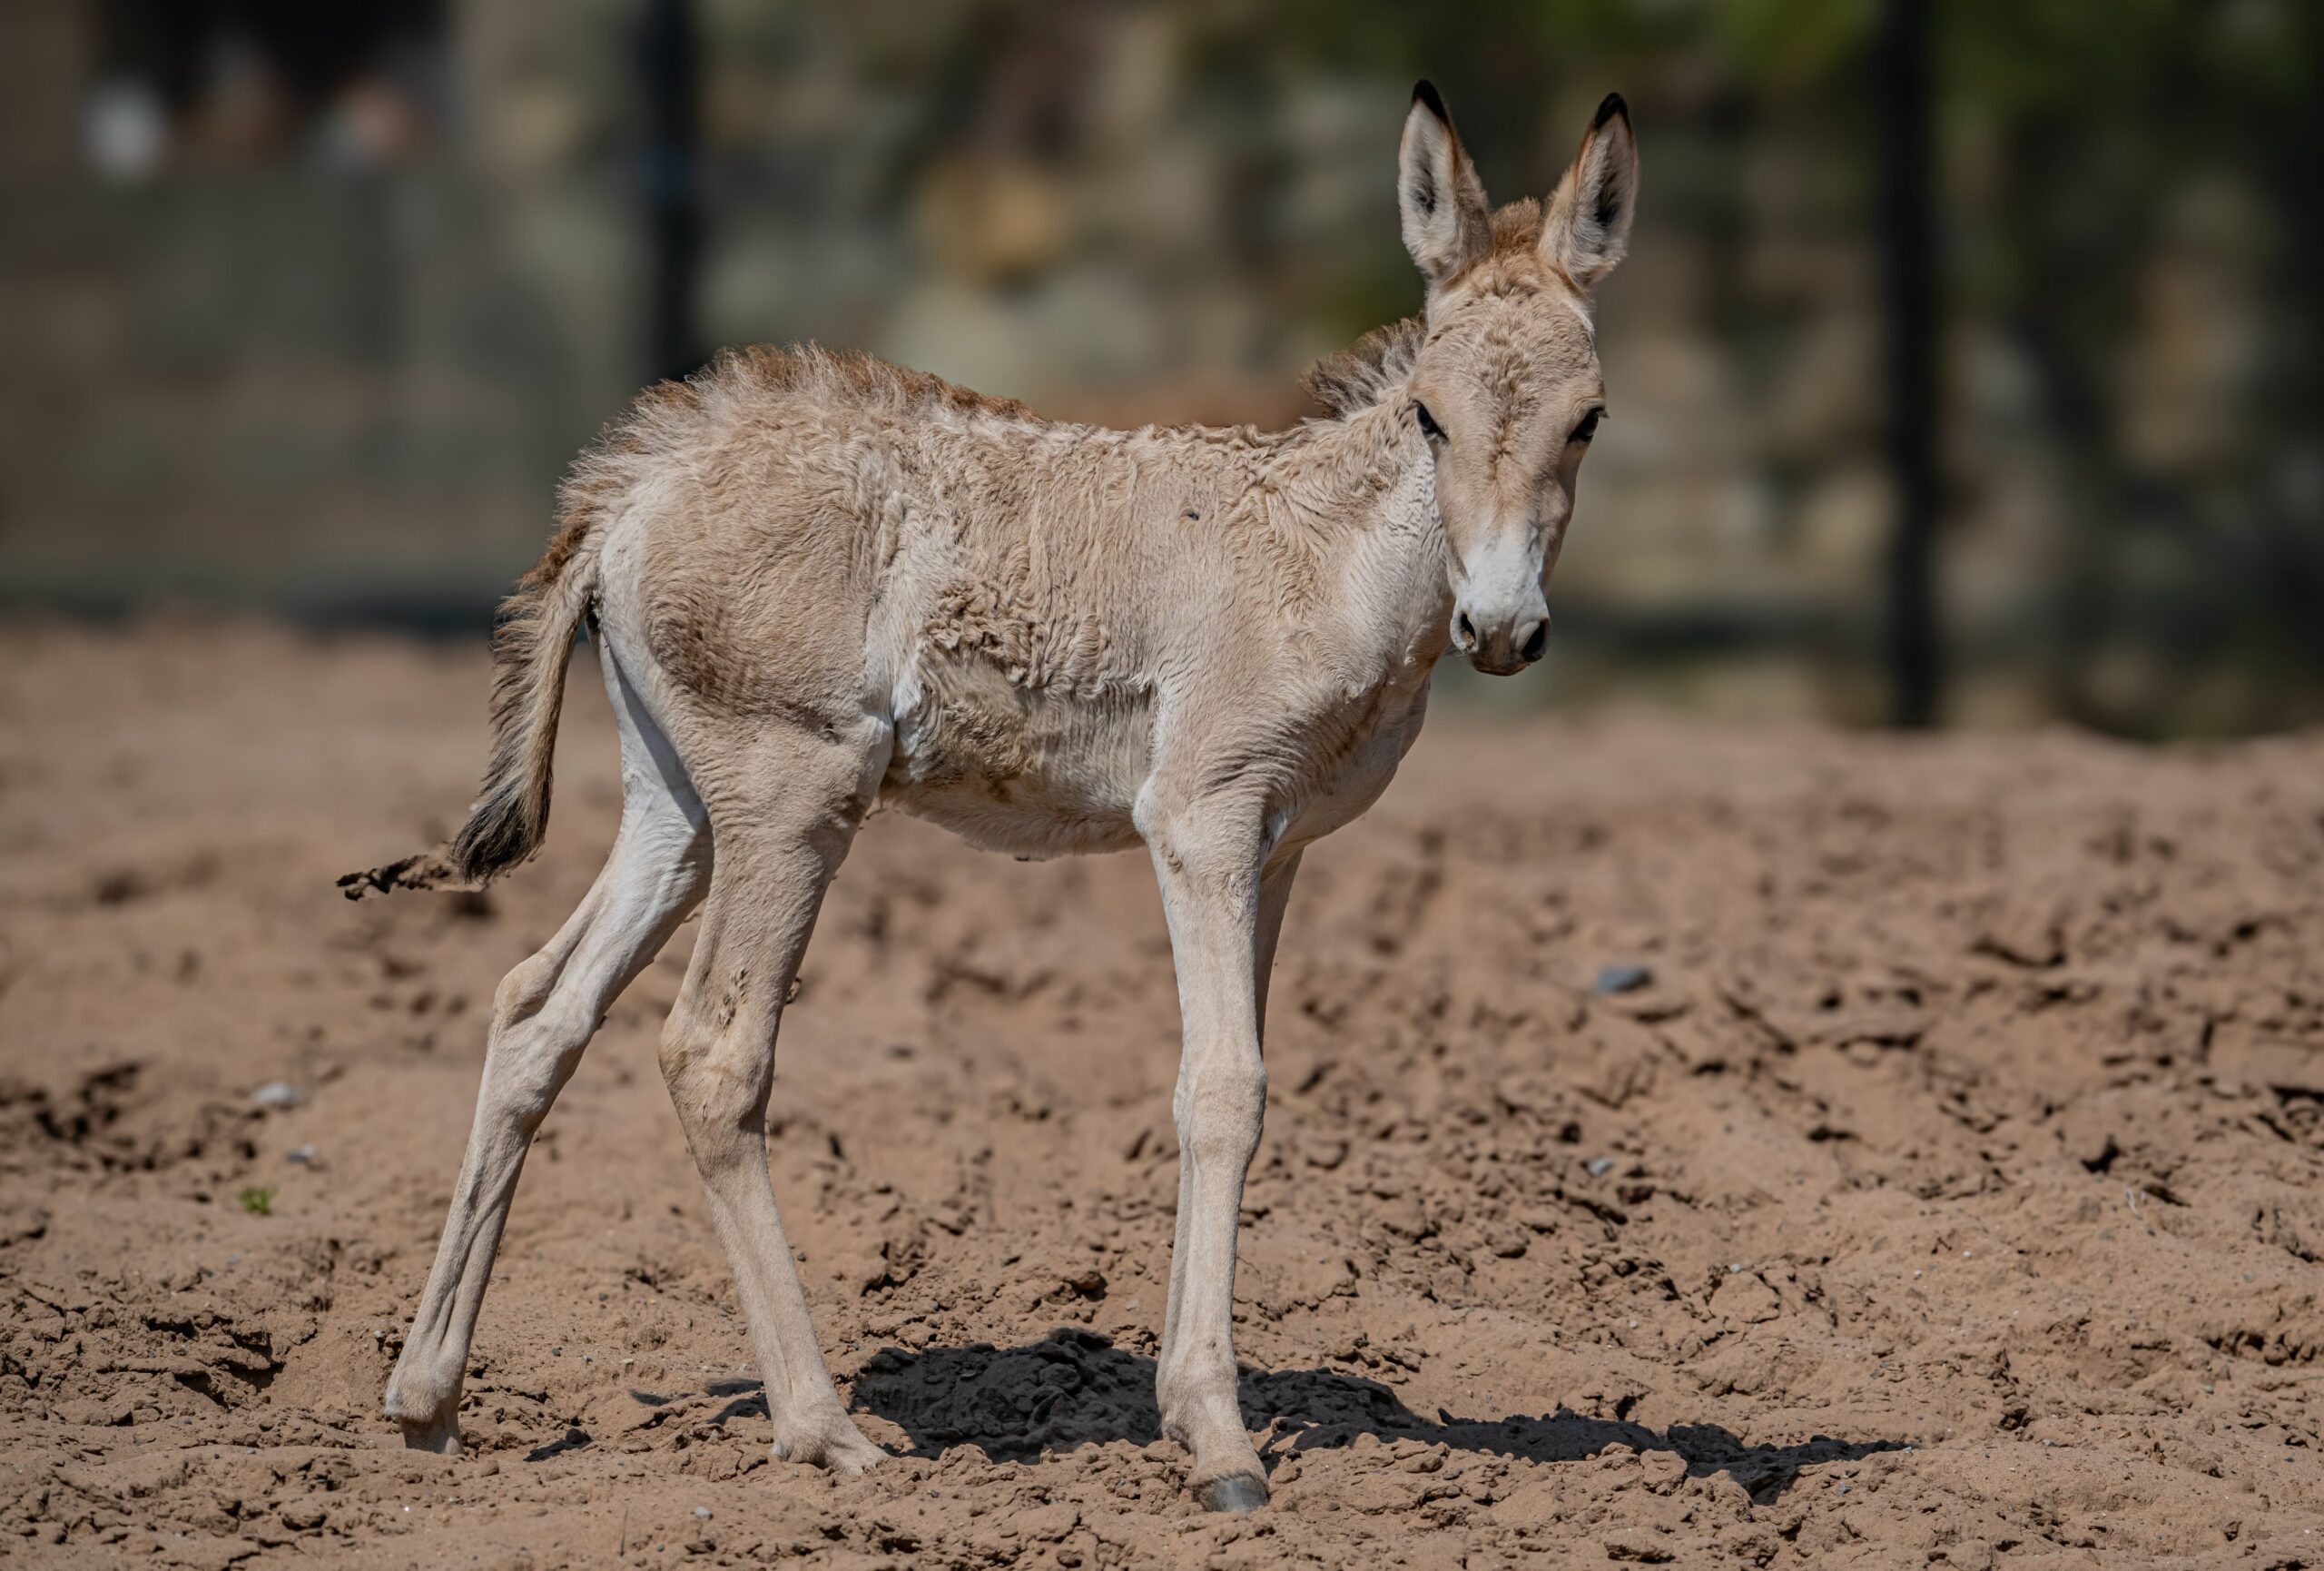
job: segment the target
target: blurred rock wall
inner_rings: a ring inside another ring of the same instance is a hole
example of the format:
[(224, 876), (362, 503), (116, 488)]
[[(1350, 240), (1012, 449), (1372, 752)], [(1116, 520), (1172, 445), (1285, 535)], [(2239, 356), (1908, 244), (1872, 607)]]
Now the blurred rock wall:
[[(1613, 413), (1586, 469), (1577, 530), (1553, 592), (1561, 633), (1551, 680), (1493, 688), (1495, 702), (1636, 696), (1746, 712), (1878, 716), (1877, 589), (1886, 522), (1864, 43), (1872, 5), (1483, 4), (1453, 15), (1381, 4), (1003, 5), (932, 0), (776, 5), (701, 0), (699, 334), (707, 344), (810, 338), (858, 346), (1075, 419), (1281, 422), (1299, 417), (1299, 367), (1419, 301), (1393, 219), (1393, 150), (1413, 76), (1443, 86), (1496, 199), (1548, 191), (1604, 90), (1630, 95), (1646, 163), (1640, 230), (1600, 313)], [(16, 0), (0, 61), (0, 598), (104, 609), (156, 598), (468, 627), (539, 547), (556, 471), (646, 374), (637, 5), (351, 4), (345, 7)], [(1952, 718), (2007, 725), (2060, 715), (2137, 732), (2287, 725), (2324, 712), (2310, 588), (2324, 589), (2313, 274), (2288, 262), (2317, 221), (2289, 203), (2308, 78), (2281, 65), (2315, 40), (2315, 14), (2287, 0), (2155, 7), (2102, 28), (1977, 3), (1942, 9), (1946, 530), (1942, 557)], [(2204, 133), (2158, 132), (2162, 94)]]

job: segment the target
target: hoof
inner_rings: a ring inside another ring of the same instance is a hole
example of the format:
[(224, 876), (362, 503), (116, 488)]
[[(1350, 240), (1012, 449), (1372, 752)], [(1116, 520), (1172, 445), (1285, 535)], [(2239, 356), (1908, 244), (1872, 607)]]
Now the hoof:
[(1198, 1487), (1197, 1497), (1204, 1509), (1213, 1512), (1237, 1514), (1251, 1512), (1265, 1505), (1269, 1497), (1267, 1484), (1259, 1477), (1246, 1472), (1220, 1477)]
[(852, 1422), (842, 1417), (822, 1429), (794, 1439), (777, 1439), (770, 1448), (773, 1459), (813, 1465), (843, 1477), (857, 1477), (888, 1457), (884, 1450), (863, 1437)]
[(457, 1415), (423, 1420), (399, 1420), (406, 1448), (450, 1457), (461, 1456), (462, 1447)]

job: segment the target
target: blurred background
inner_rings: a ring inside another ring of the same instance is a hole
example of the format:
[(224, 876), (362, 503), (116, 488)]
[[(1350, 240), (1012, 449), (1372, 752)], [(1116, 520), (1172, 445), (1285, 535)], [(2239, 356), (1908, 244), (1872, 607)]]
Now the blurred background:
[(1414, 77), (1441, 85), (1497, 202), (1549, 191), (1604, 92), (1627, 94), (1641, 141), (1645, 194), (1630, 260), (1605, 288), (1600, 317), (1611, 408), (1552, 598), (1561, 630), (1546, 671), (1523, 683), (1448, 682), (1463, 702), (1521, 705), (1644, 700), (1709, 713), (1985, 727), (2068, 721), (2139, 737), (2239, 734), (2324, 720), (2324, 207), (2313, 196), (2324, 9), (2306, 0), (1558, 0), (1468, 4), (674, 0), (9, 0), (0, 52), (0, 616), (117, 616), (164, 606), (470, 636), (545, 540), (557, 472), (635, 389), (727, 343), (811, 338), (865, 349), (1058, 415), (1117, 422), (1295, 420), (1302, 366), (1420, 303), (1393, 215), (1393, 148)]

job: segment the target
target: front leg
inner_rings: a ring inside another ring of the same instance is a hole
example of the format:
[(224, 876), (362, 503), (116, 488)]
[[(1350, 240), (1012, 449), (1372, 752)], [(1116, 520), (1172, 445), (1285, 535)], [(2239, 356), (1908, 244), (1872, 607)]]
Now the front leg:
[(1295, 853), (1267, 870), (1259, 812), (1217, 804), (1175, 816), (1148, 832), (1172, 940), (1184, 1029), (1183, 1062), (1173, 1102), (1182, 1161), (1170, 1293), (1157, 1374), (1157, 1398), (1164, 1431), (1191, 1451), (1193, 1487), (1206, 1508), (1247, 1511), (1265, 1502), (1267, 1492), (1256, 1455), (1240, 1418), (1231, 1329), (1237, 1225), (1244, 1181), (1262, 1130), (1265, 1079), (1260, 1047), (1261, 951), (1268, 961), (1296, 861)]

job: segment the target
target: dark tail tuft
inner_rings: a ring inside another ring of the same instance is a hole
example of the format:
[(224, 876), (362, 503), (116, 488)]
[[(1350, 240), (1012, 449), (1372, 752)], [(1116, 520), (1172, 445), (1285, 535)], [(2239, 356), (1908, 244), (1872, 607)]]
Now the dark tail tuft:
[(439, 854), (424, 852), (378, 867), (341, 875), (336, 884), (349, 900), (359, 900), (374, 894), (389, 893), (399, 889), (427, 890), (458, 881), (459, 875)]

